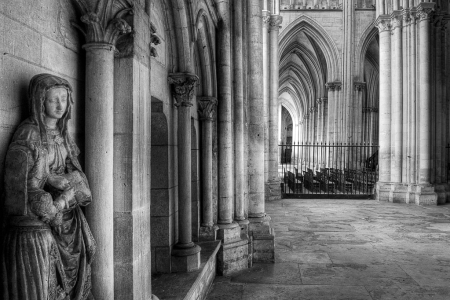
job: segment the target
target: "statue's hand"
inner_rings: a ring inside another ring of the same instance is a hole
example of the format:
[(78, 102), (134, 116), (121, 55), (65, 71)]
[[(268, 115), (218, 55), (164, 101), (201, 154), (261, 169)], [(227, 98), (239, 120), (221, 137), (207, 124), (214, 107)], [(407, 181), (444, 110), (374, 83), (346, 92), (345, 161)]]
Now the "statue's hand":
[(63, 196), (67, 202), (67, 209), (73, 207), (76, 203), (75, 192), (74, 188), (70, 188), (66, 190), (61, 194), (62, 198)]
[(67, 179), (62, 176), (53, 175), (55, 176), (50, 176), (47, 180), (48, 184), (49, 184), (55, 188), (61, 190), (68, 190), (70, 187), (70, 183)]

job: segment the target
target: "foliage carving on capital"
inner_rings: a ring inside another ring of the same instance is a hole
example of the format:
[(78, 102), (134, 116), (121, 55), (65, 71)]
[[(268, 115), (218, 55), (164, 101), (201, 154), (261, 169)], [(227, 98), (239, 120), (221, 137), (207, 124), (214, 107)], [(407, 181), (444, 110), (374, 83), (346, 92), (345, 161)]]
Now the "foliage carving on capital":
[(196, 84), (198, 80), (198, 76), (193, 74), (185, 73), (171, 73), (168, 78), (168, 82), (172, 85), (173, 96), (176, 102), (175, 105), (177, 107), (181, 106), (185, 106), (189, 107), (193, 105), (192, 100), (194, 95)]
[(269, 26), (270, 30), (279, 30), (280, 27), (283, 20), (282, 16), (278, 15), (271, 15), (269, 21)]
[(158, 57), (158, 54), (156, 48), (151, 45), (159, 45), (161, 42), (161, 40), (156, 31), (156, 27), (152, 24), (154, 23), (150, 23), (150, 31), (151, 35), (150, 46), (150, 55), (153, 57)]
[(375, 22), (375, 26), (379, 29), (379, 33), (392, 30), (391, 29), (391, 20), (390, 16), (386, 15), (380, 15)]
[[(391, 15), (391, 29), (392, 31), (397, 28), (401, 28), (403, 23), (403, 15), (402, 11), (394, 11)], [(406, 18), (405, 23), (408, 23), (408, 21)]]
[(128, 24), (132, 24), (133, 6), (125, 0), (114, 0), (116, 1), (106, 0), (91, 1), (81, 0), (73, 0), (81, 10), (82, 15), (80, 19), (84, 26), (74, 22), (71, 23), (82, 32), (86, 39), (86, 43), (96, 43), (109, 44), (115, 46), (119, 38), (124, 35), (130, 35), (125, 40), (126, 42), (133, 41), (133, 32), (132, 27)]
[(421, 2), (417, 7), (417, 16), (419, 21), (429, 21), (432, 19), (432, 15), (434, 11), (435, 7), (435, 3), (429, 3)]
[(214, 114), (217, 104), (217, 99), (214, 97), (197, 97), (198, 105), (198, 111), (200, 118), (200, 120), (205, 121), (213, 121), (215, 116), (215, 114)]

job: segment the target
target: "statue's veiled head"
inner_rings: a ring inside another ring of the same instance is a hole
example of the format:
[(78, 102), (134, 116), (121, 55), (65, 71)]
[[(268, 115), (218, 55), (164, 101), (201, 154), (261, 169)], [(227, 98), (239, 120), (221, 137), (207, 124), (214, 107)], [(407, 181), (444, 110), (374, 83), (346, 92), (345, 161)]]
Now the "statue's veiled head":
[(72, 92), (72, 88), (68, 82), (68, 81), (60, 77), (49, 74), (38, 74), (31, 79), (29, 87), (30, 115), (34, 122), (44, 131), (44, 121), (45, 117), (49, 117), (58, 119), (58, 126), (62, 132), (66, 132), (67, 128), (67, 123), (71, 116), (71, 111), (73, 103)]

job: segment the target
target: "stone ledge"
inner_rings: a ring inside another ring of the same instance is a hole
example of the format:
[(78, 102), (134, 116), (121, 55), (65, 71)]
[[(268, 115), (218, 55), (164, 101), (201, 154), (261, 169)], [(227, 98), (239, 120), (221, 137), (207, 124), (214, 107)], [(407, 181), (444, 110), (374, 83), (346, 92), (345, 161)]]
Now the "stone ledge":
[(209, 242), (201, 242), (197, 244), (202, 248), (201, 255), (201, 264), (199, 270), (193, 272), (187, 273), (157, 274), (152, 276), (152, 293), (161, 299), (186, 300), (190, 300), (205, 299), (211, 285), (216, 275), (216, 266), (217, 256), (221, 243), (220, 241), (213, 241)]

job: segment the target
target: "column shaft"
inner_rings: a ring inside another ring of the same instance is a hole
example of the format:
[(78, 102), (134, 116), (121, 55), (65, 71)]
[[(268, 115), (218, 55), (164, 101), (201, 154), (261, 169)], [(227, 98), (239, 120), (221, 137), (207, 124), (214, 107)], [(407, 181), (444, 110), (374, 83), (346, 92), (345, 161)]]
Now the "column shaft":
[(192, 217), (191, 208), (191, 123), (190, 106), (179, 105), (178, 110), (178, 192), (178, 210), (179, 220), (178, 224), (179, 230), (179, 239), (178, 244), (185, 246), (192, 245), (192, 230), (191, 221)]
[(431, 94), (430, 88), (431, 84), (430, 71), (430, 27), (429, 14), (423, 13), (427, 15), (423, 15), (419, 24), (419, 36), (420, 40), (419, 47), (419, 72), (420, 76), (419, 89), (419, 129), (420, 145), (419, 149), (420, 153), (419, 170), (419, 183), (430, 183), (431, 165)]
[(418, 159), (417, 152), (417, 126), (416, 128), (418, 110), (416, 93), (417, 89), (416, 85), (418, 73), (417, 66), (417, 24), (415, 16), (412, 17), (410, 28), (410, 34), (411, 38), (410, 45), (410, 61), (409, 72), (410, 76), (409, 95), (409, 111), (410, 115), (409, 138), (410, 157), (409, 170), (409, 179), (408, 177), (410, 183), (417, 183), (417, 163)]
[(234, 162), (235, 172), (234, 180), (235, 178), (235, 220), (241, 221), (245, 219), (244, 186), (245, 181), (244, 172), (244, 98), (243, 65), (243, 10), (242, 1), (238, 0), (233, 0), (233, 8), (234, 14), (233, 18), (234, 22), (234, 35), (233, 33), (234, 43), (233, 47), (234, 55), (234, 106), (234, 152), (235, 158)]
[(379, 137), (379, 182), (390, 182), (391, 178), (390, 170), (391, 150), (391, 143), (390, 139), (391, 135), (391, 58), (391, 48), (390, 19), (379, 19), (380, 39), (380, 95), (379, 106), (380, 110), (379, 115), (379, 128), (380, 132)]
[(249, 171), (249, 217), (262, 217), (265, 215), (264, 190), (265, 189), (264, 180), (264, 145), (263, 103), (262, 84), (263, 69), (262, 62), (262, 27), (261, 4), (260, 0), (248, 0), (248, 6), (249, 42), (249, 122), (249, 151), (248, 157)]
[(97, 243), (96, 257), (92, 265), (92, 292), (96, 299), (114, 299), (114, 240), (113, 181), (113, 166), (114, 114), (113, 109), (114, 101), (113, 97), (114, 91), (114, 46), (110, 44), (90, 43), (84, 46), (86, 53), (86, 95), (85, 120), (86, 124), (85, 145), (85, 157), (86, 173), (91, 189), (93, 200), (86, 210), (86, 217)]
[[(267, 137), (269, 136), (269, 122), (270, 100), (270, 54), (269, 31), (270, 11), (263, 11), (262, 41), (263, 84), (263, 107), (264, 129), (264, 136)], [(269, 178), (269, 174), (270, 146), (268, 138), (264, 145), (264, 180), (266, 183)]]
[(279, 78), (279, 69), (278, 46), (278, 38), (280, 25), (282, 21), (282, 17), (278, 15), (271, 15), (270, 20), (270, 79), (269, 126), (269, 180), (274, 180), (278, 178), (278, 130), (278, 100)]
[(209, 227), (214, 226), (213, 219), (213, 199), (212, 192), (213, 188), (212, 175), (212, 121), (204, 119), (202, 124), (203, 128), (202, 137), (202, 170), (203, 184), (202, 193), (203, 197), (202, 210), (203, 213), (202, 226)]
[(218, 2), (218, 9), (221, 19), (218, 34), (218, 96), (218, 113), (219, 137), (218, 141), (219, 153), (219, 192), (218, 215), (218, 224), (230, 224), (233, 220), (234, 193), (233, 166), (233, 147), (232, 105), (231, 56), (230, 4), (228, 0)]
[(392, 23), (393, 25), (391, 38), (392, 48), (391, 47), (392, 55), (392, 64), (391, 91), (392, 95), (391, 110), (391, 149), (392, 147), (391, 156), (391, 182), (400, 183), (402, 180), (402, 147), (403, 133), (402, 128), (403, 122), (402, 118), (403, 116), (402, 109), (403, 111), (402, 103), (403, 85), (402, 74), (402, 61), (403, 57), (402, 48), (402, 24), (400, 12), (395, 12), (392, 19)]

